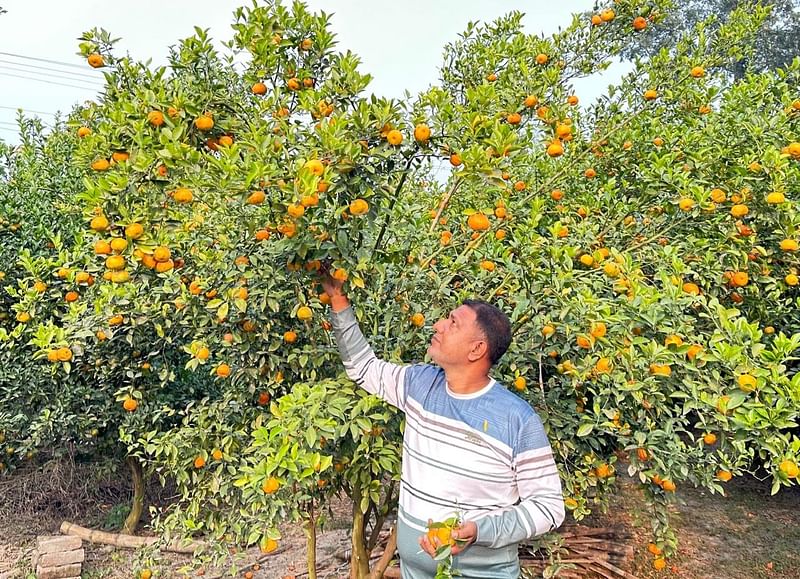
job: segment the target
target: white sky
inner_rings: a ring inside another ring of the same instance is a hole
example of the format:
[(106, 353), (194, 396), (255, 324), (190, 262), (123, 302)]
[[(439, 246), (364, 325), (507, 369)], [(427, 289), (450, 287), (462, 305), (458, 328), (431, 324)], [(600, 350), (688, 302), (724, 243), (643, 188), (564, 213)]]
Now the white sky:
[[(78, 35), (94, 27), (105, 28), (114, 38), (121, 38), (116, 48), (120, 54), (127, 52), (139, 60), (152, 59), (154, 65), (165, 64), (169, 45), (193, 34), (193, 27), (209, 28), (214, 41), (228, 41), (232, 35), (233, 12), (236, 7), (250, 4), (250, 0), (138, 0), (131, 2), (111, 2), (104, 0), (0, 0), (7, 13), (0, 16), (0, 54), (0, 74), (0, 139), (16, 143), (15, 108), (44, 113), (39, 115), (47, 123), (56, 111), (69, 111), (74, 103), (93, 98), (102, 75), (89, 67), (77, 53)], [(436, 82), (444, 45), (455, 40), (470, 21), (490, 21), (512, 10), (520, 10), (526, 15), (523, 21), (527, 32), (549, 34), (570, 23), (572, 13), (593, 8), (593, 0), (564, 0), (557, 2), (538, 0), (307, 0), (310, 9), (333, 14), (331, 23), (340, 51), (351, 50), (360, 56), (363, 63), (360, 70), (372, 74), (375, 79), (366, 91), (389, 97), (401, 97), (406, 88), (413, 94)], [(600, 78), (585, 81), (576, 86), (583, 103), (590, 102), (628, 67), (621, 65), (613, 67)], [(75, 64), (79, 68), (15, 57), (10, 54)]]

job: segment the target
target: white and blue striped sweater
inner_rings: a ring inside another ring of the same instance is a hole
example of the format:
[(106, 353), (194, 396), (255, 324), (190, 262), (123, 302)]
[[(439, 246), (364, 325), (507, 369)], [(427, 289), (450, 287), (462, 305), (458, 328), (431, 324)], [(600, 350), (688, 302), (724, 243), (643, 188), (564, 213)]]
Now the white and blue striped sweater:
[(428, 519), (439, 522), (461, 511), (465, 520), (474, 520), (479, 528), (476, 542), (454, 558), (454, 565), (464, 579), (515, 579), (520, 576), (517, 548), (518, 542), (548, 532), (560, 526), (564, 518), (564, 506), (559, 475), (539, 416), (527, 403), (493, 380), (480, 391), (467, 395), (456, 394), (448, 388), (443, 369), (430, 365), (399, 365), (379, 360), (360, 331), (352, 307), (332, 315), (333, 328), (346, 371), (360, 386), (406, 413), (399, 501), (398, 547), (402, 579), (430, 579), (436, 572), (436, 562), (419, 548), (418, 537), (425, 533)]

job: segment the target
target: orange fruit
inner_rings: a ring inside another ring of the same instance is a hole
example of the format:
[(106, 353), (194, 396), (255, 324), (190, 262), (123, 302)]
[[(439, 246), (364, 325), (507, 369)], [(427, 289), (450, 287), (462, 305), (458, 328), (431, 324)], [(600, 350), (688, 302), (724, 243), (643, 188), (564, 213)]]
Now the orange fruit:
[(666, 560), (660, 557), (653, 560), (653, 567), (657, 570), (663, 570), (666, 566)]
[(297, 310), (296, 317), (302, 321), (306, 321), (311, 319), (313, 315), (311, 308), (307, 306), (302, 306)]
[(133, 239), (138, 239), (142, 236), (144, 231), (142, 225), (138, 223), (132, 223), (125, 227), (125, 233), (126, 237)]
[(563, 191), (557, 189), (552, 191), (550, 195), (552, 199), (556, 201), (560, 201), (563, 197), (564, 195)]
[(515, 182), (513, 187), (515, 191), (519, 192), (523, 191), (526, 187), (526, 183), (524, 181), (520, 180)]
[(489, 260), (482, 260), (480, 263), (480, 268), (490, 272), (495, 270), (497, 268), (496, 267), (495, 263)]
[(349, 211), (353, 216), (358, 216), (366, 214), (369, 210), (369, 205), (367, 201), (359, 198), (351, 202), (349, 206)]
[(706, 433), (703, 437), (703, 442), (708, 445), (712, 445), (716, 443), (717, 439), (717, 436), (713, 433)]
[(283, 340), (288, 343), (294, 343), (297, 339), (297, 333), (291, 330), (285, 332), (283, 336)]
[(123, 407), (125, 411), (130, 412), (134, 412), (138, 407), (138, 401), (130, 397), (126, 397), (123, 402)]
[(116, 151), (112, 153), (112, 159), (116, 162), (124, 162), (128, 160), (130, 156), (128, 152), (124, 151)]
[(727, 482), (730, 481), (733, 476), (731, 472), (727, 470), (723, 469), (721, 469), (717, 471), (716, 476), (719, 480), (723, 482)]
[(94, 68), (99, 68), (104, 66), (104, 60), (101, 55), (96, 53), (92, 53), (87, 57), (87, 61), (90, 66)]
[(316, 159), (311, 159), (304, 164), (303, 168), (308, 171), (312, 174), (316, 176), (321, 176), (324, 171), (324, 165), (320, 160)]
[(139, 579), (151, 579), (153, 574), (151, 570), (149, 569), (144, 569), (140, 572), (139, 577)]
[(534, 95), (528, 95), (523, 102), (524, 106), (528, 108), (532, 108), (538, 104), (538, 97)]
[(263, 95), (267, 93), (267, 88), (265, 84), (261, 82), (257, 82), (252, 85), (251, 90), (252, 93), (258, 95)]
[(196, 358), (200, 360), (206, 360), (210, 357), (210, 352), (208, 348), (203, 346), (198, 349), (195, 355)]
[(747, 285), (749, 281), (749, 277), (747, 272), (734, 272), (730, 280), (731, 285), (735, 287), (742, 287)]
[(744, 204), (737, 204), (732, 206), (730, 213), (732, 216), (737, 218), (745, 216), (749, 213), (749, 207)]
[(591, 335), (595, 338), (601, 338), (606, 335), (607, 329), (605, 323), (601, 322), (594, 322), (591, 324), (590, 331)]
[(648, 26), (647, 19), (641, 16), (637, 16), (632, 22), (633, 29), (637, 31), (642, 31)]
[(613, 468), (607, 464), (603, 463), (598, 466), (594, 469), (596, 476), (601, 479), (607, 478), (613, 474)]
[(194, 460), (194, 468), (199, 469), (203, 468), (205, 466), (206, 462), (205, 458), (202, 456), (197, 456)]
[(703, 67), (701, 66), (695, 66), (691, 69), (690, 73), (693, 78), (700, 78), (704, 76), (705, 75), (705, 71)]
[(231, 367), (227, 364), (223, 363), (216, 368), (215, 372), (218, 377), (224, 378), (229, 376), (231, 372)]
[(584, 335), (579, 335), (576, 339), (576, 344), (581, 348), (588, 349), (592, 347), (592, 340), (588, 337)]
[(597, 373), (608, 373), (611, 369), (611, 360), (606, 357), (601, 357), (595, 365), (595, 369)]
[(587, 168), (584, 172), (585, 177), (588, 178), (593, 178), (597, 175), (596, 171), (592, 168)]
[(650, 101), (656, 99), (658, 95), (657, 91), (653, 89), (650, 89), (645, 91), (644, 95), (644, 99)]
[(767, 195), (766, 200), (767, 204), (780, 204), (784, 203), (786, 199), (784, 194), (780, 192), (772, 192)]
[(609, 9), (605, 9), (600, 12), (600, 17), (603, 22), (608, 22), (612, 21), (615, 17), (616, 15), (613, 9), (607, 8)]
[(647, 548), (650, 553), (656, 556), (660, 555), (663, 551), (654, 543), (649, 543)]
[(301, 41), (300, 45), (300, 49), (303, 50), (309, 50), (313, 47), (313, 42), (311, 38), (306, 38)]
[(516, 390), (521, 391), (525, 390), (527, 386), (527, 382), (525, 378), (521, 376), (517, 376), (514, 381), (513, 384)]
[(171, 252), (169, 248), (165, 246), (157, 246), (153, 251), (153, 258), (158, 262), (164, 262), (169, 260), (171, 256)]
[(698, 354), (703, 351), (703, 347), (697, 344), (690, 346), (686, 353), (688, 360), (694, 360)]
[(414, 137), (417, 142), (422, 143), (427, 143), (431, 135), (431, 131), (427, 124), (417, 124), (414, 130)]
[(211, 457), (215, 460), (220, 460), (223, 458), (223, 454), (221, 450), (217, 448), (215, 448), (212, 452)]
[(781, 250), (785, 252), (793, 252), (798, 250), (798, 242), (793, 239), (783, 239), (779, 245)]
[(573, 106), (578, 104), (579, 100), (578, 96), (573, 95), (569, 95), (571, 96), (568, 96), (567, 101), (568, 104)]
[(278, 542), (275, 540), (270, 538), (261, 542), (260, 547), (261, 552), (266, 554), (275, 551), (278, 547)]
[(265, 192), (258, 190), (259, 191), (254, 191), (248, 195), (246, 199), (246, 203), (250, 205), (256, 205), (260, 204), (264, 202), (266, 198)]
[(92, 133), (91, 129), (87, 127), (83, 126), (78, 129), (77, 134), (78, 138), (84, 138)]
[(675, 492), (676, 488), (676, 487), (675, 483), (668, 479), (664, 479), (661, 484), (661, 486), (665, 492)]
[(556, 330), (555, 327), (549, 324), (547, 324), (542, 327), (541, 334), (546, 338), (554, 334)]
[(548, 55), (547, 55), (543, 53), (539, 53), (535, 58), (536, 63), (540, 65), (543, 65), (547, 63), (549, 59)]
[(268, 494), (272, 494), (276, 492), (280, 487), (280, 483), (277, 478), (273, 477), (269, 477), (262, 485), (262, 489), (264, 493)]
[(664, 376), (666, 377), (671, 375), (671, 368), (669, 365), (651, 364), (649, 368), (650, 373), (657, 376)]
[(487, 230), (490, 226), (489, 220), (487, 216), (481, 212), (477, 212), (472, 214), (468, 218), (467, 223), (468, 227), (474, 231), (482, 231)]
[(784, 279), (785, 283), (789, 286), (797, 286), (800, 282), (800, 278), (798, 278), (798, 275), (794, 274), (787, 274)]
[(421, 313), (417, 312), (410, 317), (410, 321), (414, 326), (419, 327), (423, 327), (425, 323), (425, 316)]
[(193, 194), (191, 190), (187, 188), (179, 188), (174, 191), (173, 196), (174, 200), (179, 203), (190, 203), (193, 199)]
[(449, 160), (452, 166), (456, 167), (461, 165), (462, 164), (462, 160), (460, 156), (456, 153), (454, 153), (450, 155)]
[(757, 382), (756, 378), (750, 374), (740, 374), (737, 379), (737, 383), (740, 389), (745, 392), (751, 392), (756, 388)]
[(680, 336), (676, 335), (670, 335), (665, 338), (664, 344), (666, 348), (672, 345), (679, 347), (683, 344), (683, 340)]
[(198, 117), (194, 120), (194, 124), (197, 129), (203, 132), (210, 131), (214, 125), (214, 121), (210, 115), (205, 114)]
[(301, 88), (301, 84), (299, 80), (299, 79), (292, 77), (287, 81), (287, 85), (286, 85), (289, 90), (295, 91), (300, 89)]
[(518, 125), (521, 121), (521, 116), (519, 113), (515, 112), (510, 114), (506, 117), (506, 121), (510, 124), (513, 125)]
[(800, 470), (795, 462), (787, 459), (782, 461), (779, 466), (780, 471), (784, 473), (788, 478), (796, 478), (800, 474)]
[(594, 263), (594, 258), (589, 254), (583, 254), (580, 258), (580, 262), (584, 265), (588, 267), (591, 267)]
[(147, 121), (152, 125), (156, 127), (161, 127), (164, 123), (164, 118), (163, 114), (159, 111), (150, 111), (147, 115)]
[(97, 232), (101, 232), (107, 230), (110, 224), (109, 221), (103, 214), (95, 216), (91, 221), (90, 226), (91, 229)]
[(386, 138), (389, 143), (394, 146), (400, 145), (403, 141), (403, 134), (398, 130), (394, 129), (387, 132)]
[(555, 140), (549, 144), (546, 151), (547, 155), (554, 158), (563, 155), (564, 151), (564, 147), (559, 140)]
[(494, 73), (490, 73), (490, 74), (486, 76), (486, 80), (490, 82), (495, 82), (497, 79), (498, 78), (496, 74)]
[(690, 211), (695, 205), (694, 199), (685, 197), (681, 198), (678, 204), (679, 208), (684, 211)]

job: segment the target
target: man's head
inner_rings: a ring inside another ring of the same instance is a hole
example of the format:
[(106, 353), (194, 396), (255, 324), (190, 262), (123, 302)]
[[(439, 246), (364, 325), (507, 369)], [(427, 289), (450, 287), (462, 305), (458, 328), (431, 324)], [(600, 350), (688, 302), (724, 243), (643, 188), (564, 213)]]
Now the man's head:
[(499, 360), (508, 348), (511, 340), (511, 326), (508, 317), (496, 307), (486, 302), (477, 300), (465, 300), (461, 305), (450, 313), (448, 317), (435, 323), (433, 327), (435, 332), (428, 350), (432, 360), (442, 367), (472, 363), (484, 363), (487, 370)]

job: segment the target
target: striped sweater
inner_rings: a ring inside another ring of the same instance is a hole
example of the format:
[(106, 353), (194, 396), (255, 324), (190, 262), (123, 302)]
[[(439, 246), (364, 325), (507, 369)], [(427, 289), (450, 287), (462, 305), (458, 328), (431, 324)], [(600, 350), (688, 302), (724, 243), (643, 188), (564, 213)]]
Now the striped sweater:
[(419, 548), (418, 539), (425, 532), (428, 519), (441, 521), (460, 512), (465, 520), (475, 520), (478, 529), (477, 540), (454, 559), (454, 566), (465, 579), (509, 579), (521, 576), (516, 547), (520, 541), (540, 535), (559, 527), (564, 518), (564, 506), (559, 476), (541, 420), (531, 406), (492, 379), (481, 391), (466, 395), (456, 394), (448, 388), (443, 369), (430, 365), (399, 365), (379, 360), (360, 331), (352, 307), (332, 315), (333, 329), (346, 371), (359, 385), (406, 413), (398, 519), (398, 547), (402, 579), (430, 579), (436, 572), (436, 562)]

